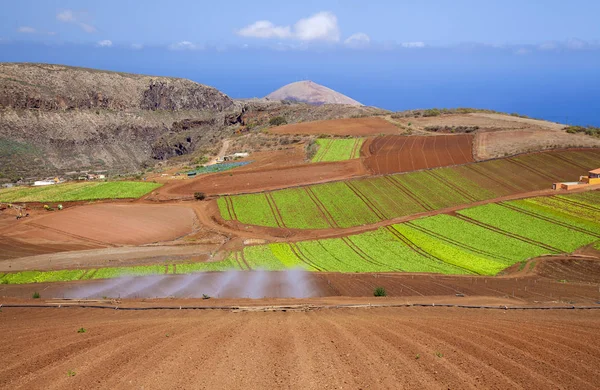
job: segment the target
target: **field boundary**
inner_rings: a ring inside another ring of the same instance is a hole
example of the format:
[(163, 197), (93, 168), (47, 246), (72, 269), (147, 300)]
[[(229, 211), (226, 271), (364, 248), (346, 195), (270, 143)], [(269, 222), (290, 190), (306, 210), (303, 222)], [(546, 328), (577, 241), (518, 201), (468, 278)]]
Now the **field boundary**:
[(329, 310), (335, 309), (358, 308), (413, 308), (417, 307), (430, 308), (449, 308), (472, 309), (503, 310), (600, 310), (600, 306), (541, 306), (471, 305), (424, 303), (388, 304), (352, 304), (330, 305), (296, 305), (274, 306), (161, 306), (139, 307), (123, 306), (72, 304), (66, 303), (64, 304), (43, 305), (41, 304), (0, 304), (0, 309), (9, 308), (41, 308), (64, 309), (73, 308), (117, 310), (126, 311), (167, 310), (212, 310), (235, 311), (308, 311), (328, 309)]

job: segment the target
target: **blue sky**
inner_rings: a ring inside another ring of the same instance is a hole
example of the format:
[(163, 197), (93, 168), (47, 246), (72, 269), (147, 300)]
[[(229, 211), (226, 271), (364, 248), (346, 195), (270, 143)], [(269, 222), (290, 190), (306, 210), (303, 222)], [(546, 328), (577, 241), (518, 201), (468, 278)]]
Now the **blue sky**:
[(356, 34), (363, 40), (357, 43), (386, 45), (421, 42), (426, 45), (452, 45), (469, 42), (499, 45), (541, 44), (555, 41), (563, 42), (573, 38), (587, 42), (600, 40), (598, 17), (600, 13), (600, 2), (596, 0), (454, 0), (366, 1), (362, 0), (254, 1), (178, 1), (150, 0), (140, 1), (21, 0), (3, 2), (0, 18), (0, 38), (5, 40), (79, 43), (123, 45), (168, 46), (188, 42), (198, 48), (208, 45), (306, 44), (313, 43), (343, 44), (347, 39)]
[(0, 17), (0, 61), (54, 63), (144, 74), (182, 77), (216, 87), (234, 98), (263, 96), (287, 83), (309, 79), (340, 91), (365, 104), (395, 110), (419, 108), (468, 106), (495, 109), (581, 124), (600, 124), (600, 5), (600, 0), (410, 0), (382, 1), (334, 0), (274, 1), (144, 1), (21, 0), (3, 2)]

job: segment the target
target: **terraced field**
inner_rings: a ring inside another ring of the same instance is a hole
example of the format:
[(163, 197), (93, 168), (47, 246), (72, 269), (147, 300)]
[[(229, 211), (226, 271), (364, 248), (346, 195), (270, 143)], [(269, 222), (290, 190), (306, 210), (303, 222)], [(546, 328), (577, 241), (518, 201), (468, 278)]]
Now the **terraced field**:
[(364, 141), (364, 138), (348, 138), (346, 139), (317, 139), (316, 142), (319, 147), (318, 151), (312, 159), (312, 162), (329, 162), (340, 161), (359, 158), (361, 147)]
[(60, 202), (88, 200), (138, 198), (148, 193), (161, 186), (161, 184), (146, 182), (117, 181), (115, 182), (91, 182), (69, 183), (38, 187), (16, 187), (0, 190), (0, 202)]
[(245, 224), (274, 227), (282, 227), (302, 229), (344, 228), (369, 224), (388, 219), (525, 192), (547, 189), (556, 181), (571, 181), (600, 165), (600, 150), (581, 150), (538, 153), (459, 166), (362, 179), (337, 182), (274, 191), (261, 194), (241, 195), (218, 198), (218, 204), (222, 217), (226, 220), (236, 220)]
[(497, 203), (465, 209), (451, 215), (443, 214), (385, 227), (365, 233), (339, 238), (249, 246), (240, 251), (231, 252), (227, 258), (218, 262), (103, 268), (90, 270), (30, 271), (0, 275), (0, 283), (7, 284), (114, 278), (120, 276), (137, 276), (155, 274), (182, 274), (206, 271), (245, 270), (281, 270), (299, 268), (309, 271), (346, 272), (421, 272), (447, 274), (468, 274), (493, 275), (516, 263), (546, 254), (570, 253), (581, 247), (600, 242), (600, 190), (583, 194), (561, 195)]

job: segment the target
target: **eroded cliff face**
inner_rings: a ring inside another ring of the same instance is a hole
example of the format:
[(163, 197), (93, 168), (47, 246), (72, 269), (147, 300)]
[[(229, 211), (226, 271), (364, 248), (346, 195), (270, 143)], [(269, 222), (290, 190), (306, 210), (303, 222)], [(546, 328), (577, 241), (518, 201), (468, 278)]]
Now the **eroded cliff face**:
[(130, 172), (138, 170), (142, 165), (187, 153), (229, 135), (228, 127), (239, 118), (242, 108), (216, 89), (183, 79), (137, 75), (45, 64), (0, 64), (0, 174), (6, 178), (35, 177), (83, 169), (106, 169), (113, 172)]

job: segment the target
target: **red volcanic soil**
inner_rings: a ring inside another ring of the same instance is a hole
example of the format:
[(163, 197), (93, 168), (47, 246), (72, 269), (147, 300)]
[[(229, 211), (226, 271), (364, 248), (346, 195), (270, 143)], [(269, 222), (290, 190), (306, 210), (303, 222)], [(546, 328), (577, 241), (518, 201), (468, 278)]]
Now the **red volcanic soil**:
[(168, 199), (190, 197), (196, 192), (203, 192), (209, 195), (245, 193), (258, 192), (345, 179), (355, 177), (363, 176), (368, 173), (359, 159), (338, 162), (330, 162), (247, 170), (234, 170), (221, 173), (202, 176), (191, 180), (185, 180), (166, 185), (157, 191), (156, 199)]
[[(281, 298), (296, 297), (306, 299), (310, 297), (372, 297), (375, 287), (384, 287), (389, 297), (418, 298), (428, 298), (428, 302), (443, 303), (461, 293), (465, 298), (511, 299), (518, 304), (536, 304), (540, 305), (574, 303), (580, 305), (593, 305), (598, 299), (598, 284), (579, 280), (573, 276), (579, 269), (577, 264), (570, 271), (572, 278), (565, 281), (565, 276), (555, 279), (529, 271), (529, 264), (524, 275), (510, 274), (503, 276), (493, 277), (398, 273), (315, 273), (295, 271), (277, 272), (253, 271), (210, 272), (185, 275), (165, 275), (131, 278), (48, 283), (38, 283), (34, 285), (0, 285), (0, 297), (29, 298), (34, 291), (44, 291), (43, 298), (65, 297), (74, 298), (101, 298), (105, 296), (127, 298), (153, 298), (157, 297), (200, 298), (204, 294), (219, 298)], [(543, 260), (536, 260), (537, 265), (541, 270)], [(594, 267), (591, 262), (587, 267)]]
[(385, 174), (454, 165), (473, 162), (472, 150), (473, 136), (469, 134), (459, 134), (457, 135), (420, 136), (386, 136), (367, 141), (363, 146), (364, 164), (373, 174)]
[[(64, 308), (3, 308), (0, 318), (0, 387), (5, 389), (124, 388), (162, 389), (167, 388), (225, 388), (229, 389), (282, 388), (320, 389), (327, 388), (388, 388), (433, 389), (446, 388), (549, 389), (562, 388), (595, 389), (600, 381), (600, 337), (600, 310), (494, 310), (443, 308), (351, 308), (309, 311), (264, 311), (188, 310), (131, 311)], [(85, 333), (76, 332), (83, 326)]]
[[(188, 207), (173, 205), (163, 205), (106, 203), (79, 206), (29, 219), (2, 230), (2, 234), (6, 234), (0, 241), (0, 248), (14, 251), (13, 257), (20, 257), (17, 249), (11, 248), (21, 246), (25, 248), (20, 255), (32, 255), (67, 250), (89, 249), (114, 245), (139, 245), (176, 239), (192, 232), (196, 219), (194, 211)], [(64, 248), (47, 243), (59, 242)], [(35, 250), (40, 247), (48, 250)]]
[(328, 120), (300, 123), (281, 126), (270, 129), (269, 132), (276, 134), (320, 135), (318, 134), (357, 136), (371, 136), (385, 134), (400, 134), (400, 129), (384, 119), (376, 117), (368, 117), (366, 118), (352, 118)]

